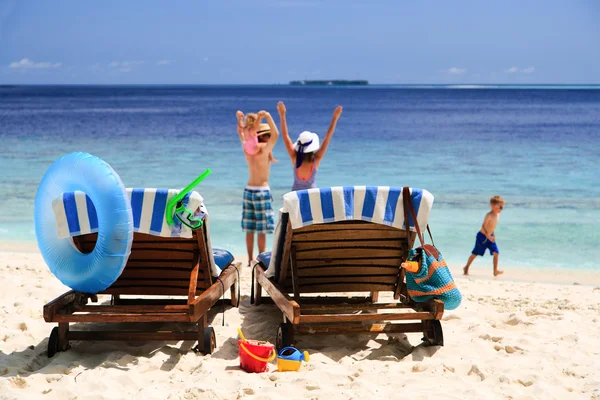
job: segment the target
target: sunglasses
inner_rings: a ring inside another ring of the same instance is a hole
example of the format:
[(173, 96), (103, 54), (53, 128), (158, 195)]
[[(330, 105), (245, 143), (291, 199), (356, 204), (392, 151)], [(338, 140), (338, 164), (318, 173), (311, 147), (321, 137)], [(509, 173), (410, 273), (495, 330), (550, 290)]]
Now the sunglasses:
[(504, 207), (502, 206), (498, 206), (500, 210), (503, 210)]

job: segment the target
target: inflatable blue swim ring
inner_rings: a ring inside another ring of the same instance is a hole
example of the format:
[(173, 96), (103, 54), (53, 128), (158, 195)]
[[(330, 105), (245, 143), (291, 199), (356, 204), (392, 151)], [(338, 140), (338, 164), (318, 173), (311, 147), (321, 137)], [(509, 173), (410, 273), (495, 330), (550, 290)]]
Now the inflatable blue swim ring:
[[(65, 285), (77, 291), (95, 294), (107, 288), (120, 276), (130, 254), (133, 237), (133, 219), (130, 200), (119, 176), (106, 162), (87, 153), (78, 152), (62, 157), (51, 165), (42, 179), (36, 194), (34, 210), (35, 229), (38, 246), (45, 261), (54, 275)], [(85, 254), (76, 249), (70, 238), (60, 239), (52, 207), (53, 201), (65, 192), (84, 191), (92, 202), (96, 211), (98, 222), (98, 233), (96, 245), (91, 253)]]

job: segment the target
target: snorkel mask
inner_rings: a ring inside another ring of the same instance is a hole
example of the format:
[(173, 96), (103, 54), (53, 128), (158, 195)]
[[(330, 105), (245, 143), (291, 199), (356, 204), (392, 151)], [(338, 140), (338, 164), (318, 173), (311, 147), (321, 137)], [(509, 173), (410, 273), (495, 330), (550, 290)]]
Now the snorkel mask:
[(195, 216), (195, 212), (185, 207), (184, 202), (185, 197), (201, 182), (212, 172), (210, 169), (206, 169), (203, 173), (171, 199), (167, 203), (165, 213), (168, 226), (173, 226), (174, 224), (173, 216), (183, 224), (193, 230), (199, 229), (203, 225), (203, 221), (205, 214), (202, 212)]
[(199, 229), (203, 224), (205, 213), (201, 212), (197, 215), (194, 215), (195, 213), (183, 205), (183, 200), (177, 203), (175, 210), (175, 217), (184, 225), (188, 227), (193, 230)]

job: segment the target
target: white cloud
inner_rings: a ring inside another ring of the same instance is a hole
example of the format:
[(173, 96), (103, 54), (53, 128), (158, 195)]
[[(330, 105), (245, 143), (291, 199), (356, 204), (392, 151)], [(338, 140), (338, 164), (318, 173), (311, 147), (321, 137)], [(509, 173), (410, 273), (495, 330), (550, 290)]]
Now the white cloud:
[(445, 71), (450, 74), (457, 75), (465, 74), (467, 71), (467, 69), (465, 68), (452, 67)]
[(321, 1), (317, 0), (269, 0), (264, 3), (264, 6), (268, 7), (277, 8), (306, 8), (317, 7), (323, 4)]
[(99, 64), (95, 64), (91, 66), (90, 65), (89, 70), (94, 73), (99, 72), (105, 71), (104, 70), (104, 68)]
[(155, 64), (158, 66), (162, 66), (169, 65), (175, 62), (172, 60), (160, 60)]
[(112, 61), (112, 62), (108, 64), (108, 67), (115, 70), (119, 72), (130, 72), (135, 66), (144, 64), (144, 61)]
[(521, 68), (514, 66), (505, 70), (506, 73), (512, 74), (517, 73), (530, 74), (535, 72), (535, 67), (531, 66), (526, 68)]
[(531, 67), (523, 68), (521, 71), (521, 72), (526, 74), (530, 74), (535, 72), (535, 67), (533, 66), (529, 66)]
[(115, 68), (122, 67), (127, 67), (131, 66), (144, 64), (144, 61), (114, 61), (110, 63), (109, 62), (109, 67)]
[(62, 63), (41, 62), (34, 62), (28, 58), (24, 58), (19, 61), (10, 63), (8, 67), (15, 69), (44, 69), (61, 68)]

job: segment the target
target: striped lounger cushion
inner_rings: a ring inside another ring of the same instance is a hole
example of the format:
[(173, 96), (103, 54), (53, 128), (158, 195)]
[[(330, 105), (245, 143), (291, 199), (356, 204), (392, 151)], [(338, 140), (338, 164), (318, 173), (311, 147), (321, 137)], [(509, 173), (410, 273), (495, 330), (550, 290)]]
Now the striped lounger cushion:
[[(144, 233), (156, 236), (190, 238), (192, 237), (192, 230), (175, 218), (173, 227), (168, 225), (165, 217), (166, 203), (181, 191), (177, 189), (128, 188), (127, 192), (131, 200), (134, 228), (135, 232)], [(53, 210), (57, 226), (59, 238), (65, 238), (98, 232), (98, 220), (96, 211), (91, 200), (84, 192), (77, 191), (73, 192), (67, 192), (53, 201)], [(183, 203), (187, 209), (195, 211), (195, 216), (202, 216), (207, 230), (207, 242), (209, 249), (211, 249), (208, 212), (203, 202), (203, 197), (197, 192), (193, 191), (184, 196)], [(209, 251), (212, 267), (213, 276), (219, 276), (221, 271), (214, 261), (213, 252)]]
[[(283, 212), (288, 212), (293, 229), (314, 224), (352, 220), (361, 220), (390, 226), (400, 229), (405, 229), (402, 196), (402, 188), (377, 186), (356, 186), (354, 187), (338, 187), (309, 189), (287, 193), (284, 197)], [(426, 190), (413, 188), (410, 193), (417, 215), (419, 226), (426, 226), (433, 201), (433, 195)], [(414, 224), (410, 218), (410, 230), (415, 231)]]

